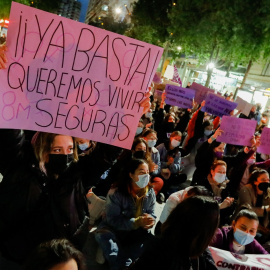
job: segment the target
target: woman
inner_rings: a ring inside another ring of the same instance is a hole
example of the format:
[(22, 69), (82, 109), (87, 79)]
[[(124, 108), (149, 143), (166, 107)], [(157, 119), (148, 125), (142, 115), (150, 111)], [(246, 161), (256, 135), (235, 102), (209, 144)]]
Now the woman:
[[(0, 187), (0, 248), (2, 256), (9, 260), (22, 263), (31, 250), (41, 243), (59, 237), (66, 237), (81, 248), (84, 244), (88, 234), (87, 204), (85, 198), (87, 191), (98, 180), (100, 176), (110, 165), (109, 148), (102, 145), (103, 149), (97, 147), (93, 155), (83, 157), (78, 161), (77, 149), (74, 139), (70, 136), (60, 135), (49, 133), (39, 133), (32, 145), (24, 140), (23, 132), (19, 130), (1, 130), (0, 135), (2, 141), (0, 155), (0, 171), (4, 177)], [(111, 156), (112, 162), (118, 154), (115, 147)], [(107, 157), (103, 154), (107, 148)]]
[(78, 152), (79, 156), (81, 156), (88, 155), (92, 153), (96, 146), (96, 142), (92, 141), (88, 139), (80, 138), (76, 137), (75, 140), (76, 143), (78, 148)]
[[(197, 184), (201, 185), (200, 181), (206, 177), (207, 177), (208, 173), (213, 162), (217, 160), (223, 160), (227, 163), (228, 171), (232, 168), (237, 168), (238, 172), (237, 173), (237, 177), (232, 181), (233, 183), (237, 182), (237, 186), (241, 180), (241, 175), (239, 179), (239, 174), (243, 174), (245, 170), (241, 165), (246, 163), (249, 158), (253, 155), (259, 143), (259, 139), (257, 142), (253, 137), (251, 140), (252, 147), (241, 150), (234, 156), (224, 155), (224, 151), (226, 144), (221, 142), (216, 141), (217, 137), (221, 135), (224, 132), (218, 128), (212, 136), (206, 141), (201, 145), (197, 152), (195, 159), (195, 163), (196, 169), (193, 175), (192, 185)], [(241, 168), (240, 173), (239, 170), (240, 166)]]
[(175, 208), (161, 228), (161, 236), (151, 241), (142, 255), (131, 269), (151, 269), (182, 270), (186, 269), (201, 270), (212, 270), (216, 269), (215, 264), (210, 254), (206, 250), (216, 231), (219, 220), (219, 207), (217, 202), (210, 197), (202, 196), (193, 196), (184, 200)]
[(150, 177), (148, 164), (144, 160), (138, 159), (132, 159), (128, 165), (120, 180), (109, 192), (107, 196), (105, 220), (100, 224), (96, 232), (95, 237), (101, 248), (105, 257), (109, 263), (111, 269), (121, 269), (129, 264), (140, 255), (141, 249), (143, 244), (151, 235), (151, 233), (147, 231), (154, 226), (155, 222), (154, 207), (155, 209), (155, 195), (153, 190), (149, 184)]
[(25, 270), (86, 270), (84, 258), (80, 251), (75, 248), (67, 239), (55, 239), (48, 242), (40, 244), (31, 255), (28, 260), (24, 267)]
[(215, 236), (211, 244), (211, 246), (228, 251), (239, 254), (269, 254), (254, 238), (256, 235), (259, 223), (258, 217), (254, 211), (246, 209), (242, 209), (237, 215), (233, 221), (231, 226), (222, 228), (217, 231)]
[(155, 146), (157, 142), (157, 132), (152, 129), (147, 129), (143, 132), (142, 137), (142, 138), (146, 141), (148, 146), (151, 153), (152, 164), (149, 164), (150, 170), (152, 172), (152, 176), (156, 176), (160, 174), (161, 166), (160, 160), (160, 156), (159, 152), (155, 147)]
[(227, 165), (224, 161), (220, 160), (217, 160), (217, 161), (213, 163), (210, 170), (208, 175), (201, 183), (201, 185), (207, 188), (212, 195), (215, 200), (219, 203), (220, 210), (220, 224), (221, 226), (227, 223), (231, 215), (233, 214), (234, 208), (233, 206), (234, 198), (230, 197), (230, 193), (226, 185), (230, 182), (229, 181), (226, 176), (227, 169)]
[(267, 217), (270, 210), (270, 205), (269, 188), (268, 190), (269, 184), (269, 175), (267, 171), (262, 169), (255, 169), (251, 174), (249, 180), (249, 184), (246, 185), (240, 190), (238, 199), (239, 207), (246, 204), (250, 205), (259, 218), (261, 224), (265, 227), (269, 226), (269, 222)]

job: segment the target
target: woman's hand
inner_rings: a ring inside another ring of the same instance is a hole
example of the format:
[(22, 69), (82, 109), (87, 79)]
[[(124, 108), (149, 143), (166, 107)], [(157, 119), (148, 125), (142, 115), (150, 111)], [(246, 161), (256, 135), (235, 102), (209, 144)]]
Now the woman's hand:
[(220, 205), (219, 204), (220, 209), (224, 209), (231, 206), (234, 201), (234, 198), (228, 197), (225, 199), (224, 200)]
[(221, 134), (225, 132), (219, 128), (218, 128), (212, 136), (214, 139), (218, 139), (216, 138), (219, 137), (221, 135), (223, 135)]
[(148, 230), (146, 229), (151, 229), (155, 224), (155, 220), (150, 214), (144, 213), (141, 217), (140, 221), (139, 226), (142, 227), (142, 228)]
[(7, 49), (6, 45), (0, 45), (0, 69), (5, 69), (6, 67), (7, 60), (6, 53)]
[(149, 171), (152, 172), (157, 170), (158, 169), (158, 165), (153, 162), (151, 163), (150, 163), (149, 167)]
[(145, 98), (141, 101), (140, 106), (144, 108), (143, 109), (142, 115), (143, 115), (148, 112), (148, 109), (149, 111), (151, 105), (150, 100), (150, 96), (151, 94), (148, 88), (148, 92), (145, 93)]

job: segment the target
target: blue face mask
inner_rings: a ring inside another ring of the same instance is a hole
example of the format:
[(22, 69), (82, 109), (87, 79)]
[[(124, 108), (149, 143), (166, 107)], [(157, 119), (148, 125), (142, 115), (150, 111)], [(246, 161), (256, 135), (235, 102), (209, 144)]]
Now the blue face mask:
[(236, 230), (234, 233), (234, 239), (241, 245), (247, 245), (254, 241), (254, 236), (250, 234), (244, 232), (244, 231), (237, 229)]
[(85, 151), (89, 146), (89, 144), (87, 143), (83, 143), (85, 144), (79, 144), (78, 146), (81, 151)]
[(155, 146), (157, 141), (155, 140), (148, 140), (147, 143), (150, 148), (154, 147)]
[(208, 136), (212, 134), (213, 131), (211, 130), (204, 130), (204, 135), (208, 137)]
[(136, 134), (137, 135), (141, 134), (143, 130), (143, 128), (141, 127), (137, 127)]
[(136, 184), (139, 188), (143, 188), (147, 186), (149, 182), (150, 176), (149, 174), (145, 174), (143, 175), (139, 175), (138, 177), (139, 181), (135, 182)]

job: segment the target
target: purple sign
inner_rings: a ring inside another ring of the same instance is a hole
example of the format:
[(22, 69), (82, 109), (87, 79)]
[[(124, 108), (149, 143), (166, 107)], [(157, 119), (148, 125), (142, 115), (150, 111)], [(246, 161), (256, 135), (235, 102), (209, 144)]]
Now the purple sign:
[(230, 143), (230, 144), (247, 146), (251, 146), (251, 140), (256, 128), (257, 122), (254, 120), (245, 119), (227, 116), (223, 116), (221, 122), (220, 129), (224, 131), (221, 136), (220, 135), (217, 139), (218, 142)]
[(165, 100), (166, 104), (172, 105), (173, 106), (177, 106), (180, 108), (192, 108), (193, 106), (193, 99), (195, 96), (195, 91), (191, 89), (179, 87), (177, 86), (167, 84), (165, 89), (166, 93), (166, 98)]
[(206, 96), (207, 96), (208, 92), (215, 93), (215, 91), (211, 89), (201, 85), (194, 82), (193, 82), (190, 88), (191, 89), (192, 89), (196, 91), (195, 94), (195, 99), (194, 97), (195, 102), (200, 103), (204, 100), (205, 100)]
[(266, 154), (270, 154), (270, 128), (264, 127), (262, 131), (261, 137), (260, 139), (261, 143), (257, 150), (259, 153)]
[(231, 111), (235, 109), (237, 107), (237, 103), (230, 101), (227, 100), (220, 96), (210, 93), (208, 93), (208, 94), (205, 101), (205, 105), (201, 110), (204, 112), (210, 113), (211, 114), (217, 116), (229, 115)]

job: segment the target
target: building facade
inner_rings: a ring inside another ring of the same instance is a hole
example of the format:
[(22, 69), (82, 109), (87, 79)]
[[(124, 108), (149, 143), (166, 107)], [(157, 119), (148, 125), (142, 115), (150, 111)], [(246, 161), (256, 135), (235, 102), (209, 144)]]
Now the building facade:
[(77, 21), (79, 21), (81, 10), (81, 4), (79, 1), (75, 0), (62, 0), (58, 11), (58, 15), (61, 16)]

